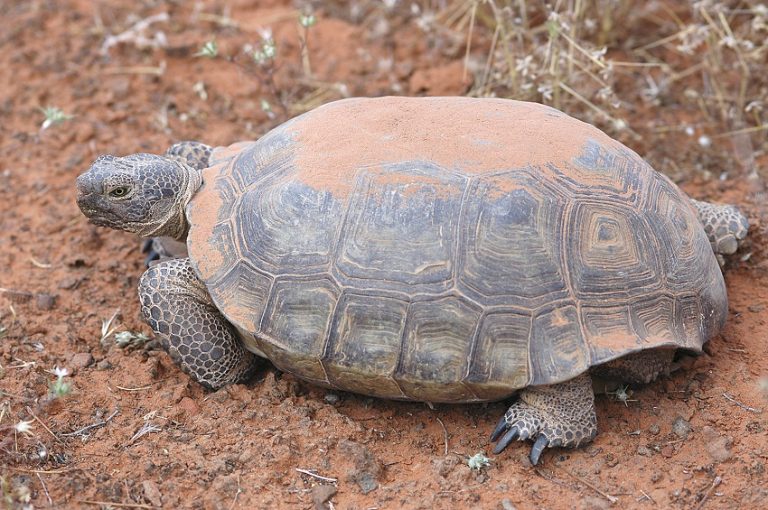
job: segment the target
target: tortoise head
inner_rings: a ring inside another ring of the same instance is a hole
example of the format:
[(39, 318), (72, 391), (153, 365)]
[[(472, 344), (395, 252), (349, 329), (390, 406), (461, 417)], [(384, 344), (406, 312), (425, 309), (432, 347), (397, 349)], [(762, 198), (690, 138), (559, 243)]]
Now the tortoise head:
[(94, 224), (135, 233), (145, 237), (156, 236), (170, 236), (182, 241), (186, 236), (188, 225), (185, 215), (185, 207), (202, 182), (201, 172), (175, 159), (149, 154), (140, 153), (118, 158), (110, 155), (98, 157), (88, 170), (77, 178), (77, 202), (80, 209)]

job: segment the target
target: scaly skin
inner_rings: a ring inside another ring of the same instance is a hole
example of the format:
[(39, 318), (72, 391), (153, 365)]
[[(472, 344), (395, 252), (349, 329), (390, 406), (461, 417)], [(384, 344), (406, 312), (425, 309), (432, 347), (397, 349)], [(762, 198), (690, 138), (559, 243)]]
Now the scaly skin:
[(188, 259), (170, 259), (153, 265), (142, 276), (139, 283), (139, 294), (143, 318), (152, 328), (173, 360), (187, 373), (204, 386), (214, 389), (245, 380), (252, 374), (257, 358), (253, 353), (247, 351), (237, 335), (234, 327), (228, 322), (214, 305), (204, 285), (194, 273)]

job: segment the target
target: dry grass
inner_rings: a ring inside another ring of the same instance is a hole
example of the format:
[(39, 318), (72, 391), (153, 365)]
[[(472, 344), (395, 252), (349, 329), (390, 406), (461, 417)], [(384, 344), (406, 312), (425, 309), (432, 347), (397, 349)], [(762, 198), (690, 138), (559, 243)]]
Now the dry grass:
[[(768, 143), (767, 94), (768, 8), (760, 1), (643, 2), (600, 0), (557, 0), (548, 8), (526, 0), (455, 1), (441, 11), (438, 18), (444, 25), (467, 34), (466, 67), (475, 77), (470, 95), (508, 97), (546, 103), (596, 125), (639, 150), (658, 169), (679, 178), (695, 171), (703, 177), (739, 177), (753, 179), (755, 192), (762, 191), (759, 164), (765, 162)], [(674, 144), (657, 143), (671, 136), (680, 137), (674, 154), (662, 152)], [(643, 109), (655, 111), (650, 123)]]

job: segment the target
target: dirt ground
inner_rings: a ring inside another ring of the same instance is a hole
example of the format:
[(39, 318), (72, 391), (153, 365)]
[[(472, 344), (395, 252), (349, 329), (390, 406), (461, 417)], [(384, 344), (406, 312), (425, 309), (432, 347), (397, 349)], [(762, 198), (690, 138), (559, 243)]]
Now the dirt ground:
[[(144, 268), (138, 238), (89, 225), (75, 204), (74, 178), (102, 153), (161, 152), (174, 141), (194, 138), (215, 146), (256, 137), (293, 114), (343, 96), (465, 94), (471, 89), (472, 73), (464, 74), (465, 32), (423, 30), (410, 3), (383, 2), (315, 4), (317, 20), (303, 46), (296, 5), (281, 0), (214, 2), (136, 2), (65, 0), (0, 3), (0, 381), (0, 507), (5, 508), (512, 508), (768, 508), (768, 258), (768, 222), (759, 180), (710, 178), (718, 161), (729, 159), (728, 143), (709, 149), (720, 154), (694, 171), (683, 158), (673, 176), (691, 196), (738, 203), (751, 219), (750, 243), (726, 272), (731, 311), (726, 328), (687, 369), (635, 391), (625, 403), (607, 394), (596, 397), (600, 432), (593, 444), (579, 450), (548, 450), (536, 469), (526, 462), (530, 444), (516, 443), (499, 456), (491, 455), (488, 435), (506, 408), (504, 404), (457, 406), (389, 402), (319, 389), (276, 371), (267, 363), (254, 381), (210, 393), (188, 379), (153, 341), (136, 350), (117, 347), (112, 334), (103, 339), (102, 323), (114, 315), (112, 331), (152, 333), (140, 319), (135, 285)], [(686, 158), (697, 146), (682, 135), (621, 139), (656, 165), (670, 154)], [(278, 56), (267, 71), (243, 58), (243, 44), (261, 45), (260, 29), (271, 28)], [(639, 131), (663, 118), (669, 124), (688, 122), (686, 109), (638, 107), (632, 121)], [(104, 44), (145, 18), (167, 12), (139, 38)], [(49, 396), (54, 366), (69, 369), (70, 393), (57, 399)], [(41, 131), (45, 106), (55, 106), (73, 117)], [(487, 467), (472, 471), (466, 459), (482, 451), (491, 459)], [(215, 39), (219, 58), (195, 56), (204, 43)], [(477, 29), (473, 52), (486, 52), (491, 37)], [(765, 169), (766, 157), (758, 146), (753, 164)], [(28, 432), (15, 429), (19, 422), (32, 422)]]

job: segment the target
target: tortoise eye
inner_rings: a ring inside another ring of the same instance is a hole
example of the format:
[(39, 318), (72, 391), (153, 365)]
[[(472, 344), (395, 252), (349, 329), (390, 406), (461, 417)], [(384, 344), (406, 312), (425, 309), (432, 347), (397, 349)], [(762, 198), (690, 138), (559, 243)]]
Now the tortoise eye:
[(109, 191), (109, 195), (116, 198), (121, 198), (126, 196), (130, 190), (131, 189), (127, 186), (122, 186), (118, 187), (113, 189), (114, 190)]

